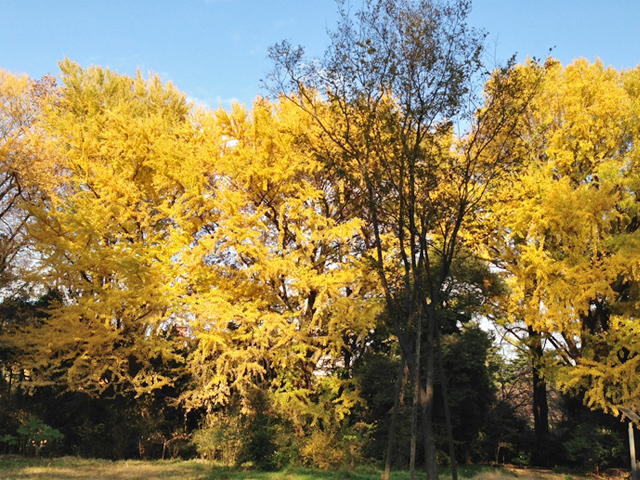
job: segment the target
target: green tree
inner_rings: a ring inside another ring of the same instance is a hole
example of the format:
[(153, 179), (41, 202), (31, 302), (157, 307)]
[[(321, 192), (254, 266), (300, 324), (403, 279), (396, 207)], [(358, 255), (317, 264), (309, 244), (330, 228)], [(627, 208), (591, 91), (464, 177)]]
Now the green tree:
[(476, 325), (469, 324), (460, 333), (447, 335), (442, 340), (444, 369), (449, 380), (448, 385), (450, 407), (452, 412), (453, 429), (458, 445), (459, 458), (475, 461), (481, 460), (476, 450), (481, 431), (487, 431), (487, 413), (491, 410), (496, 402), (494, 386), (489, 368), (489, 352), (492, 346), (492, 339)]
[(17, 433), (19, 434), (29, 447), (34, 449), (34, 453), (37, 458), (40, 454), (40, 451), (54, 441), (64, 438), (64, 436), (60, 431), (45, 424), (41, 420), (34, 418), (28, 420), (18, 428)]

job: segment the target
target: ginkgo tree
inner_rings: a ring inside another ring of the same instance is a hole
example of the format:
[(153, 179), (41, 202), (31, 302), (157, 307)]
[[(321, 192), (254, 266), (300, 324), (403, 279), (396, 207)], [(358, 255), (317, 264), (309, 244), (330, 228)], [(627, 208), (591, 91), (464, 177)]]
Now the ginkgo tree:
[(45, 110), (40, 121), (46, 149), (58, 175), (47, 187), (45, 198), (29, 207), (31, 218), (28, 231), (38, 255), (33, 261), (34, 277), (49, 288), (59, 291), (62, 299), (48, 311), (48, 319), (15, 336), (15, 346), (24, 352), (23, 362), (38, 383), (56, 382), (68, 388), (98, 395), (128, 391), (142, 394), (172, 383), (177, 375), (174, 369), (184, 362), (168, 335), (178, 312), (174, 302), (183, 287), (176, 279), (176, 257), (183, 246), (184, 236), (179, 226), (180, 218), (195, 214), (192, 191), (207, 182), (204, 175), (188, 175), (197, 167), (198, 129), (185, 96), (155, 76), (145, 79), (138, 73), (133, 79), (99, 67), (82, 68), (69, 60), (61, 61), (62, 85), (58, 94)]
[(511, 147), (514, 154), (523, 159), (521, 168), (503, 185), (490, 216), (500, 234), (493, 239), (491, 255), (506, 273), (512, 291), (507, 308), (511, 321), (524, 321), (531, 331), (542, 335), (554, 349), (556, 369), (548, 363), (543, 371), (546, 377), (555, 379), (566, 390), (577, 389), (582, 391), (588, 404), (615, 412), (622, 406), (633, 407), (637, 357), (633, 333), (637, 319), (637, 166), (637, 71), (623, 72), (581, 59), (565, 67), (556, 61), (545, 76), (540, 94), (527, 111), (527, 119)]
[[(31, 216), (26, 204), (42, 197), (42, 188), (55, 173), (43, 146), (37, 125), (38, 117), (46, 103), (55, 92), (55, 82), (51, 77), (35, 80), (0, 69), (0, 300), (2, 307), (0, 318), (0, 334), (13, 329), (26, 320), (20, 315), (16, 315), (16, 311), (41, 291), (41, 283), (26, 281), (26, 275), (32, 255), (37, 254), (30, 246), (30, 239), (25, 230)], [(18, 360), (18, 355), (11, 343), (0, 340), (0, 383), (3, 393), (0, 397), (6, 415), (11, 416), (11, 396), (19, 387), (25, 373)]]
[(54, 95), (55, 80), (51, 77), (45, 77), (40, 80), (33, 80), (24, 75), (15, 75), (0, 68), (0, 283), (3, 297), (11, 296), (25, 286), (16, 282), (19, 277), (16, 269), (21, 265), (20, 257), (27, 247), (24, 229), (29, 217), (29, 213), (22, 203), (35, 200), (41, 191), (39, 186), (47, 183), (47, 178), (55, 175), (48, 157), (44, 152), (39, 131), (36, 127), (38, 116), (49, 96)]
[(99, 67), (83, 68), (68, 60), (61, 63), (61, 85), (39, 116), (40, 141), (55, 174), (41, 189), (44, 195), (24, 206), (30, 217), (27, 231), (36, 255), (31, 262), (32, 278), (60, 296), (35, 323), (14, 329), (7, 336), (35, 386), (51, 384), (98, 397), (125, 395), (143, 396), (181, 383), (178, 402), (186, 409), (218, 414), (236, 407), (250, 414), (257, 390), (268, 399), (277, 414), (289, 419), (303, 438), (311, 425), (328, 438), (335, 435), (359, 400), (357, 384), (349, 377), (350, 362), (364, 350), (381, 308), (375, 282), (359, 256), (361, 221), (348, 217), (344, 191), (324, 169), (307, 141), (315, 128), (297, 107), (258, 99), (249, 113), (241, 107), (213, 112), (196, 108), (170, 84), (163, 84), (158, 77), (127, 76)]
[(360, 222), (347, 216), (344, 196), (308, 145), (308, 136), (313, 135), (314, 125), (299, 110), (287, 102), (275, 103), (258, 98), (249, 112), (236, 104), (231, 111), (218, 110), (210, 128), (219, 133), (209, 135), (212, 194), (206, 199), (208, 211), (216, 215), (196, 219), (199, 224), (192, 248), (181, 258), (187, 268), (190, 293), (185, 302), (194, 319), (191, 325), (197, 344), (189, 359), (195, 379), (194, 388), (184, 395), (189, 408), (204, 406), (214, 413), (227, 404), (239, 403), (242, 411), (251, 412), (251, 392), (258, 388), (268, 395), (275, 411), (290, 419), (302, 432), (309, 423), (328, 433), (342, 422), (358, 401), (357, 386), (347, 377), (335, 374), (346, 367), (345, 359), (355, 357), (351, 343), (363, 347), (381, 309), (370, 274), (356, 255)]

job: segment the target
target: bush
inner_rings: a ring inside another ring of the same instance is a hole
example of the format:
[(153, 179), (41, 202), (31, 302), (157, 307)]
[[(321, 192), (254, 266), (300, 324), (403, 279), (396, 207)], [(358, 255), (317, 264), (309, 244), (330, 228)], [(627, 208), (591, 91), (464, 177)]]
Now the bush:
[(622, 440), (618, 434), (610, 429), (602, 426), (591, 424), (579, 424), (576, 429), (574, 437), (564, 443), (568, 458), (577, 464), (586, 471), (598, 471), (603, 470), (610, 466), (617, 459), (618, 459), (625, 448)]
[(198, 453), (203, 459), (212, 460), (218, 460), (228, 467), (237, 464), (239, 458), (243, 447), (243, 426), (240, 416), (225, 415), (221, 415), (209, 419), (209, 425), (201, 429), (194, 432), (192, 441)]
[(326, 431), (319, 429), (315, 430), (306, 438), (300, 451), (300, 456), (304, 465), (325, 470), (334, 470), (346, 468), (351, 469), (360, 464), (364, 461), (362, 453), (363, 446), (366, 434), (362, 429), (352, 428), (334, 431)]
[(4, 444), (7, 448), (18, 445), (18, 438), (13, 435), (8, 434), (10, 435), (0, 435), (0, 444)]
[(54, 441), (64, 438), (64, 436), (60, 431), (45, 424), (39, 419), (32, 418), (19, 427), (17, 432), (25, 441), (28, 448), (33, 448), (35, 456), (39, 456), (41, 451), (41, 450), (52, 445)]
[(271, 470), (275, 469), (279, 466), (276, 456), (277, 445), (276, 440), (277, 431), (276, 426), (278, 422), (276, 416), (266, 411), (260, 411), (244, 418), (244, 431), (243, 433), (241, 461), (250, 463), (255, 467), (262, 470)]

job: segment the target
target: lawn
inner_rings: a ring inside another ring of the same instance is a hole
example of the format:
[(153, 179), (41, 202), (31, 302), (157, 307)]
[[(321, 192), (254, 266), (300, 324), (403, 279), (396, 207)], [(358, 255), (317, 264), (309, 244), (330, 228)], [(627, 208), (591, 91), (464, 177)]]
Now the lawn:
[[(28, 480), (32, 479), (63, 480), (69, 479), (114, 480), (147, 480), (162, 479), (185, 480), (379, 480), (381, 471), (371, 468), (352, 471), (324, 472), (295, 469), (278, 472), (257, 472), (225, 469), (210, 463), (196, 460), (188, 461), (126, 461), (90, 460), (71, 457), (58, 459), (44, 459), (40, 460), (11, 458), (0, 458), (0, 480)], [(480, 480), (580, 480), (588, 478), (539, 470), (508, 469), (485, 467), (461, 467), (459, 477)], [(392, 472), (392, 480), (409, 480), (408, 472)], [(445, 480), (452, 478), (444, 470), (440, 479)], [(426, 476), (421, 472), (417, 478), (424, 480)]]

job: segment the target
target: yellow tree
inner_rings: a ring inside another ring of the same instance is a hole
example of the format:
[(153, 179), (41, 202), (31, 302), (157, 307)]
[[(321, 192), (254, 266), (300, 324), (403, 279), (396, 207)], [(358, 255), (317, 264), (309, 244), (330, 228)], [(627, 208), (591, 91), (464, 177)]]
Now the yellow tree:
[[(0, 69), (0, 295), (2, 306), (0, 317), (0, 334), (13, 328), (22, 320), (17, 318), (14, 307), (25, 304), (31, 296), (39, 294), (39, 284), (25, 281), (24, 270), (28, 267), (32, 252), (29, 248), (29, 237), (25, 233), (25, 227), (31, 217), (26, 205), (41, 197), (44, 185), (55, 175), (39, 140), (39, 130), (36, 125), (38, 115), (53, 93), (55, 82), (49, 76), (35, 82), (24, 75), (15, 75)], [(0, 340), (0, 384), (6, 385), (7, 400), (24, 375), (11, 344)]]
[(344, 371), (362, 348), (380, 306), (369, 298), (374, 284), (353, 254), (358, 241), (359, 220), (346, 220), (344, 193), (321, 171), (320, 164), (307, 145), (311, 127), (297, 109), (259, 100), (250, 116), (241, 108), (213, 113), (195, 110), (171, 84), (163, 85), (159, 78), (127, 77), (95, 66), (84, 70), (68, 60), (61, 63), (62, 86), (40, 117), (41, 141), (58, 175), (44, 188), (44, 198), (30, 206), (29, 234), (37, 254), (32, 261), (33, 277), (61, 293), (61, 300), (47, 310), (48, 317), (8, 335), (36, 385), (54, 382), (69, 389), (97, 395), (145, 394), (174, 383), (182, 374), (194, 380), (182, 397), (187, 409), (205, 407), (212, 411), (236, 401), (247, 410), (252, 408), (250, 398), (258, 388), (269, 394), (277, 411), (288, 416), (302, 432), (311, 423), (330, 436), (358, 400), (357, 387)]
[(0, 69), (0, 272), (2, 297), (10, 296), (17, 289), (26, 285), (17, 285), (19, 276), (15, 270), (20, 264), (19, 258), (26, 246), (24, 227), (29, 215), (22, 203), (34, 200), (40, 190), (37, 186), (46, 184), (54, 174), (45, 154), (42, 150), (35, 123), (44, 103), (52, 95), (55, 82), (50, 76), (37, 81), (32, 80), (25, 75), (16, 75)]
[(638, 399), (640, 388), (638, 380), (640, 351), (637, 339), (640, 290), (639, 249), (640, 243), (638, 189), (640, 182), (638, 174), (638, 140), (640, 133), (637, 119), (640, 106), (640, 69), (619, 72), (619, 83), (626, 95), (618, 104), (620, 136), (620, 162), (603, 168), (610, 182), (616, 184), (614, 212), (609, 214), (610, 223), (606, 243), (606, 261), (599, 262), (606, 278), (612, 279), (610, 287), (605, 294), (597, 292), (597, 302), (583, 318), (586, 330), (581, 339), (581, 355), (574, 368), (561, 369), (559, 379), (567, 390), (575, 389), (585, 393), (585, 402), (593, 408), (600, 408), (618, 415), (620, 407), (640, 410)]
[[(622, 72), (580, 59), (565, 67), (556, 62), (545, 77), (542, 92), (527, 112), (527, 122), (519, 132), (519, 142), (512, 142), (513, 154), (523, 159), (522, 169), (502, 186), (501, 198), (496, 200), (492, 212), (494, 225), (500, 233), (495, 239), (492, 255), (506, 272), (512, 291), (507, 311), (511, 319), (525, 322), (531, 332), (542, 334), (566, 366), (557, 371), (557, 380), (566, 388), (578, 386), (586, 387), (586, 400), (591, 405), (614, 410), (625, 403), (608, 397), (607, 388), (597, 384), (603, 376), (617, 384), (629, 382), (632, 377), (623, 377), (605, 367), (614, 357), (629, 370), (629, 355), (623, 359), (609, 343), (615, 338), (613, 343), (623, 348), (622, 334), (634, 323), (635, 294), (637, 254), (636, 245), (636, 186), (637, 91), (631, 86), (638, 73)], [(597, 363), (603, 370), (599, 373), (592, 369)]]
[(235, 401), (246, 411), (252, 410), (251, 391), (257, 387), (270, 394), (276, 410), (292, 420), (301, 433), (307, 421), (328, 433), (340, 423), (358, 400), (356, 387), (349, 378), (336, 375), (337, 371), (347, 368), (355, 345), (364, 348), (366, 338), (374, 324), (379, 304), (366, 298), (371, 292), (373, 283), (353, 253), (359, 239), (359, 221), (347, 219), (344, 193), (323, 170), (320, 162), (308, 146), (314, 127), (307, 117), (289, 103), (274, 103), (258, 98), (250, 113), (236, 104), (230, 112), (218, 110), (210, 128), (218, 133), (209, 135), (213, 194), (207, 199), (209, 212), (215, 212), (215, 217), (201, 218), (194, 244), (184, 259), (188, 271), (190, 295), (186, 301), (193, 317), (192, 330), (198, 342), (190, 360), (197, 384), (184, 396), (190, 407), (207, 406), (210, 411)]
[(138, 73), (133, 79), (98, 67), (83, 69), (69, 60), (61, 61), (62, 83), (58, 97), (43, 113), (41, 124), (46, 136), (46, 148), (54, 160), (59, 176), (46, 190), (47, 198), (32, 207), (29, 231), (38, 253), (33, 259), (34, 275), (49, 288), (59, 291), (63, 299), (48, 312), (48, 319), (15, 335), (14, 342), (23, 353), (23, 361), (37, 382), (57, 382), (71, 389), (97, 394), (127, 391), (141, 394), (171, 383), (175, 380), (174, 368), (183, 361), (170, 337), (171, 327), (181, 313), (174, 300), (180, 296), (180, 277), (175, 270), (185, 237), (180, 226), (181, 219), (197, 213), (193, 192), (208, 181), (204, 175), (194, 175), (198, 161), (199, 129), (185, 96), (153, 75), (147, 81)]

